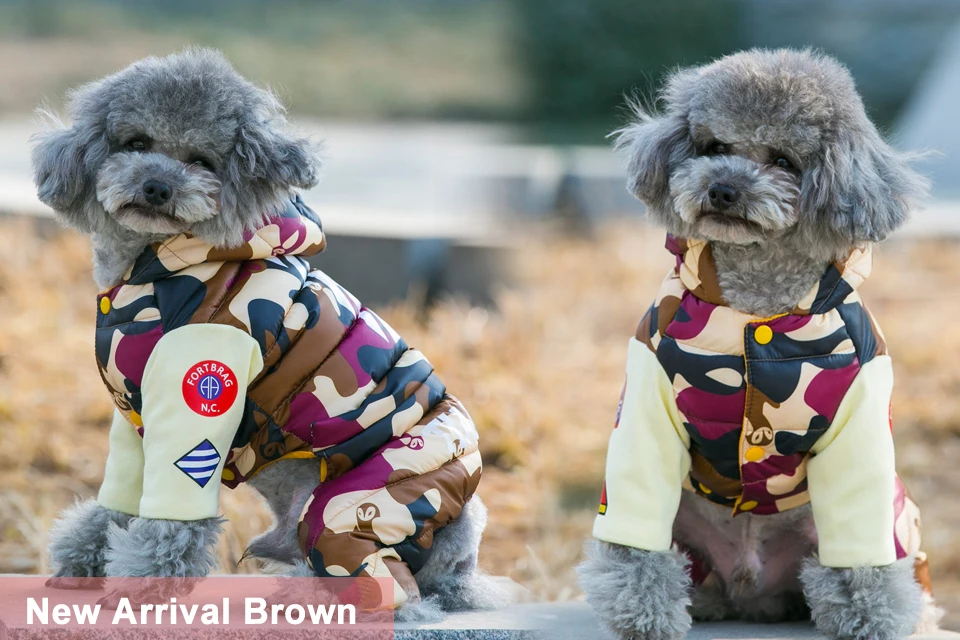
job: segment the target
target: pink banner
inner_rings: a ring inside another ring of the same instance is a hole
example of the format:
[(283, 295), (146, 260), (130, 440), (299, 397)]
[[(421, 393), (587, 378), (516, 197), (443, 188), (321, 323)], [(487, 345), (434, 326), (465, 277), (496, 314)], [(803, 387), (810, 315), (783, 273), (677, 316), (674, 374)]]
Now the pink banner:
[(47, 579), (42, 576), (0, 577), (0, 638), (51, 638), (50, 630), (63, 630), (56, 637), (68, 638), (157, 637), (199, 638), (322, 637), (392, 640), (394, 636), (394, 611), (381, 603), (392, 602), (393, 583), (392, 579), (356, 578), (295, 578), (267, 576), (218, 576), (199, 579), (149, 578), (91, 578)]

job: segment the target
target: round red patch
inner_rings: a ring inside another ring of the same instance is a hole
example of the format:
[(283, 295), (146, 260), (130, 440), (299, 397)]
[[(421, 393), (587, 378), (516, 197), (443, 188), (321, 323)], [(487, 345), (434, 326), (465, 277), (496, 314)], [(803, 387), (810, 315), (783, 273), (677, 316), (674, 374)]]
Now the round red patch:
[(188, 370), (183, 379), (182, 386), (182, 393), (187, 406), (200, 415), (209, 417), (218, 416), (229, 410), (236, 400), (238, 389), (237, 380), (231, 369), (222, 363), (212, 360), (198, 362)]

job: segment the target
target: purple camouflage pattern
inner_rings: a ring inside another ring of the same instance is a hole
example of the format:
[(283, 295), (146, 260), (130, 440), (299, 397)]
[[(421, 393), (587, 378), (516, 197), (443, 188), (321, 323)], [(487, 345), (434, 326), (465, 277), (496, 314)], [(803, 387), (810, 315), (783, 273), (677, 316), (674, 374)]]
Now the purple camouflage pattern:
[(238, 248), (218, 249), (185, 234), (148, 247), (125, 275), (122, 283), (99, 295), (95, 354), (105, 383), (122, 415), (143, 435), (141, 385), (146, 361), (162, 336), (186, 324), (215, 323), (230, 325), (250, 334), (259, 344), (265, 367), (247, 388), (243, 415), (224, 468), (222, 482), (233, 488), (272, 462), (285, 457), (319, 457), (321, 481), (300, 517), (299, 534), (303, 552), (319, 576), (393, 577), (394, 592), (381, 594), (373, 606), (394, 606), (420, 594), (413, 576), (429, 556), (434, 531), (454, 520), (478, 487), (481, 469), (477, 430), (465, 409), (445, 388), (422, 353), (409, 347), (390, 326), (320, 270), (312, 270), (304, 257), (323, 251), (326, 241), (316, 215), (295, 195), (284, 213), (269, 219)]
[[(854, 250), (846, 260), (832, 264), (806, 297), (789, 313), (763, 319), (727, 307), (720, 291), (709, 243), (668, 237), (667, 247), (676, 257), (676, 267), (668, 273), (654, 302), (639, 325), (636, 337), (655, 354), (673, 386), (677, 407), (690, 437), (691, 469), (683, 488), (731, 509), (733, 516), (746, 512), (762, 515), (784, 511), (807, 503), (806, 465), (816, 440), (828, 430), (845, 395), (863, 365), (887, 350), (880, 330), (855, 289), (870, 275), (871, 249)], [(894, 537), (898, 559), (914, 554), (921, 559), (919, 511), (898, 477)]]

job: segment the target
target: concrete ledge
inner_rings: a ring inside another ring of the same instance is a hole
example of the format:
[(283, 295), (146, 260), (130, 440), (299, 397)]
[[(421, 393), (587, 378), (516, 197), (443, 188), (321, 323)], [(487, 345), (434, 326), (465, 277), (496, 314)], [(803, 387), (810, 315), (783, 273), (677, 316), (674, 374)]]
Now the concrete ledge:
[[(499, 221), (488, 215), (447, 215), (332, 205), (324, 202), (315, 194), (307, 193), (304, 199), (319, 215), (329, 241), (327, 250), (309, 259), (312, 265), (324, 271), (368, 305), (377, 306), (400, 300), (426, 305), (444, 296), (454, 295), (475, 305), (493, 306), (496, 286), (510, 281), (510, 256), (514, 245)], [(0, 216), (12, 216), (28, 220), (43, 233), (58, 229), (51, 210), (37, 200), (34, 187), (29, 177), (12, 177), (0, 173)]]

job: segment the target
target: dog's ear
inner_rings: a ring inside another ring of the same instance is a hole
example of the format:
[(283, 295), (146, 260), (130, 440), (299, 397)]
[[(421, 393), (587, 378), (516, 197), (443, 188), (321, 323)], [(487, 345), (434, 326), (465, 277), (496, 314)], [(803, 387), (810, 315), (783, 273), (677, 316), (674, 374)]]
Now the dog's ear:
[(283, 130), (285, 122), (283, 107), (271, 92), (248, 85), (235, 136), (234, 146), (221, 177), (222, 187), (220, 199), (221, 215), (196, 225), (193, 232), (220, 246), (234, 246), (242, 241), (243, 231), (255, 229), (265, 219), (284, 208), (289, 200), (291, 188), (309, 189), (318, 183), (321, 163), (318, 144), (307, 138), (292, 136)]
[(108, 152), (108, 142), (102, 127), (89, 121), (77, 123), (70, 127), (62, 127), (38, 134), (33, 137), (32, 163), (39, 199), (53, 209), (64, 223), (83, 232), (95, 232), (100, 221), (96, 219), (99, 208), (87, 206), (95, 191), (96, 173)]
[(882, 241), (903, 224), (908, 218), (911, 209), (928, 196), (930, 182), (911, 168), (910, 162), (915, 156), (897, 151), (884, 141), (871, 123), (866, 122), (864, 127), (840, 132), (838, 140), (827, 147), (819, 163), (804, 173), (801, 192), (801, 203), (803, 218), (813, 223), (818, 230), (853, 244)]
[(700, 74), (699, 68), (676, 69), (668, 78), (660, 94), (660, 101), (666, 105), (668, 111), (663, 115), (657, 116), (644, 107), (640, 98), (636, 97), (628, 101), (628, 107), (633, 111), (633, 122), (612, 134), (615, 140), (615, 149), (627, 153), (628, 190), (654, 210), (665, 213), (671, 210), (669, 177), (677, 165), (694, 155), (695, 151), (689, 128), (689, 123), (685, 115), (690, 91)]
[(636, 121), (616, 132), (615, 148), (626, 152), (628, 159), (628, 190), (651, 207), (664, 206), (670, 194), (669, 177), (675, 167), (694, 153), (686, 119), (677, 115), (653, 117), (638, 109)]
[(250, 106), (239, 123), (234, 154), (234, 163), (241, 179), (266, 183), (277, 189), (295, 187), (309, 190), (319, 182), (320, 163), (318, 146), (308, 138), (290, 136), (282, 128), (285, 123), (284, 109), (272, 93), (258, 88), (251, 88), (255, 93), (250, 99)]

